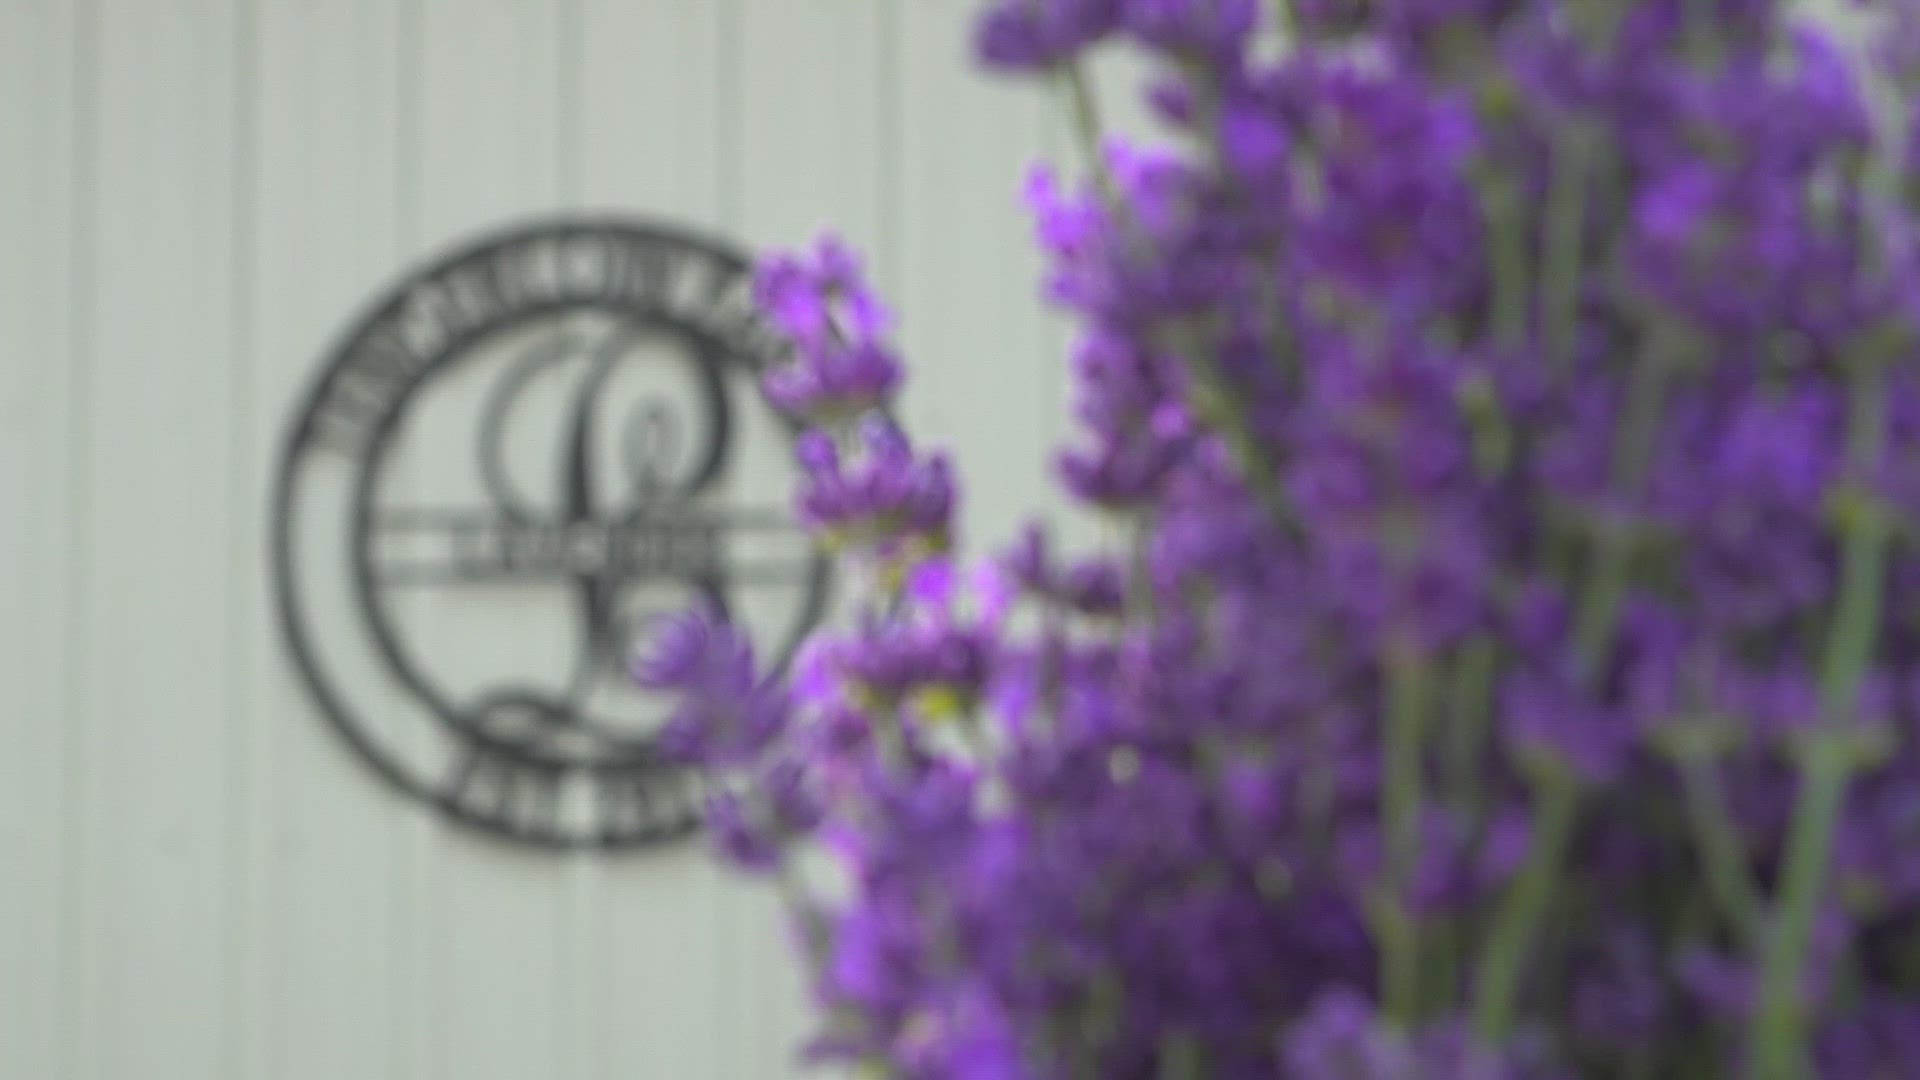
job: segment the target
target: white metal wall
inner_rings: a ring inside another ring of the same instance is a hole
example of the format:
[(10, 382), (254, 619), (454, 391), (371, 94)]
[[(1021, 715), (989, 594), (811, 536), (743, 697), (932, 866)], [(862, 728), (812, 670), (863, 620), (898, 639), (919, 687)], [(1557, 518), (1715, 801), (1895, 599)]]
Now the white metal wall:
[(994, 537), (1046, 496), (1036, 466), (1062, 407), (1056, 335), (1030, 300), (1033, 262), (1015, 202), (1019, 169), (1048, 142), (1049, 106), (1030, 90), (983, 81), (965, 63), (966, 0), (0, 0), (0, 1080), (612, 1080), (731, 1080), (784, 1075), (804, 1016), (768, 899), (708, 869), (697, 849), (614, 861), (532, 857), (457, 837), (375, 785), (327, 736), (284, 664), (264, 586), (267, 488), (281, 427), (326, 346), (364, 302), (414, 260), (475, 232), (556, 207), (630, 210), (712, 227), (755, 243), (793, 243), (830, 221), (874, 255), (920, 365), (908, 412), (923, 433), (956, 445), (975, 482), (974, 531)]

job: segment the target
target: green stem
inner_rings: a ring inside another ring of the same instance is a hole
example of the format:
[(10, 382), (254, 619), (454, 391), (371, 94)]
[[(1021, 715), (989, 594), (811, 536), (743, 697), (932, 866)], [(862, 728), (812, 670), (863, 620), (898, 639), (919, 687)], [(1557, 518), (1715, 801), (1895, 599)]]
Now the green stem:
[(1431, 988), (1431, 995), (1423, 999), (1440, 1013), (1452, 1014), (1456, 1008), (1455, 994), (1459, 983), (1460, 971), (1468, 929), (1465, 918), (1440, 923), (1429, 971), (1425, 973), (1426, 985)]
[(1128, 570), (1124, 611), (1139, 613), (1143, 622), (1151, 624), (1155, 619), (1156, 605), (1152, 580), (1152, 552), (1153, 518), (1150, 510), (1142, 509), (1132, 524), (1131, 533), (1126, 542)]
[[(1556, 765), (1535, 778), (1536, 832), (1524, 867), (1496, 913), (1482, 956), (1475, 1020), (1480, 1034), (1491, 1045), (1499, 1044), (1509, 1031), (1520, 979), (1557, 885), (1561, 864), (1570, 845), (1579, 802), (1579, 790), (1575, 778)], [(1618, 598), (1624, 587), (1624, 571), (1615, 580), (1590, 587), (1588, 596), (1599, 600), (1584, 606), (1580, 654), (1583, 677), (1591, 680), (1599, 665), (1583, 658), (1605, 655), (1617, 622)], [(1612, 576), (1603, 568), (1595, 579)]]
[(1183, 1033), (1170, 1036), (1163, 1040), (1159, 1049), (1159, 1076), (1164, 1080), (1202, 1080), (1206, 1075), (1206, 1064), (1203, 1046), (1195, 1036)]
[(1489, 1046), (1504, 1042), (1512, 1023), (1521, 973), (1529, 958), (1535, 933), (1556, 891), (1559, 868), (1570, 845), (1579, 801), (1579, 790), (1572, 777), (1557, 771), (1544, 774), (1537, 785), (1538, 810), (1535, 832), (1526, 861), (1497, 913), (1482, 961), (1474, 1016), (1477, 1030)]
[(1609, 525), (1598, 537), (1594, 559), (1577, 611), (1574, 632), (1574, 662), (1581, 681), (1589, 684), (1598, 677), (1610, 651), (1629, 580), (1632, 551), (1631, 539), (1618, 527)]
[(1488, 633), (1474, 636), (1463, 646), (1457, 659), (1450, 694), (1445, 783), (1448, 798), (1455, 804), (1475, 812), (1479, 810), (1484, 786), (1484, 761), (1487, 742), (1491, 733), (1492, 687), (1499, 651)]
[[(1210, 358), (1212, 350), (1205, 332), (1196, 327), (1179, 327), (1174, 330), (1173, 351), (1185, 358), (1195, 376), (1192, 409), (1198, 420), (1222, 439), (1235, 459), (1244, 480), (1274, 518), (1284, 525), (1289, 519), (1287, 504), (1277, 473), (1230, 387), (1225, 386)], [(1147, 240), (1138, 233), (1136, 222), (1121, 203), (1101, 152), (1103, 129), (1098, 102), (1082, 65), (1068, 62), (1059, 72), (1067, 93), (1073, 125), (1102, 198), (1112, 211), (1132, 244), (1143, 248)]]
[(1565, 125), (1555, 144), (1553, 174), (1547, 196), (1541, 267), (1540, 319), (1543, 348), (1548, 365), (1562, 371), (1571, 363), (1577, 344), (1587, 211), (1587, 185), (1594, 155), (1594, 141), (1578, 122)]
[(1685, 33), (1687, 42), (1704, 54), (1702, 58), (1710, 61), (1716, 59), (1722, 51), (1719, 6), (1714, 0), (1688, 0), (1685, 6)]
[(1114, 974), (1106, 973), (1097, 977), (1090, 989), (1084, 1019), (1073, 1046), (1066, 1056), (1073, 1064), (1076, 1078), (1083, 1077), (1087, 1080), (1098, 1080), (1099, 1064), (1109, 1045), (1119, 1032), (1121, 1019), (1126, 1006), (1126, 991)]
[(1664, 326), (1650, 330), (1652, 337), (1630, 376), (1624, 413), (1610, 462), (1611, 473), (1619, 489), (1631, 493), (1638, 492), (1650, 469), (1669, 380), (1676, 369), (1687, 343), (1684, 331), (1678, 327)]
[(1483, 213), (1489, 238), (1489, 254), (1492, 288), (1490, 317), (1495, 341), (1506, 349), (1524, 346), (1527, 332), (1527, 292), (1526, 217), (1511, 177), (1498, 172), (1489, 172), (1480, 183)]
[(1396, 647), (1388, 660), (1388, 722), (1383, 795), (1388, 848), (1387, 874), (1388, 890), (1387, 933), (1382, 935), (1383, 984), (1388, 1015), (1404, 1020), (1411, 1019), (1418, 1006), (1420, 983), (1419, 935), (1411, 916), (1410, 896), (1421, 845), (1420, 829), (1424, 790), (1422, 747), (1425, 731), (1424, 710), (1430, 695), (1430, 662), (1417, 647)]
[(1242, 479), (1277, 524), (1285, 525), (1291, 521), (1286, 494), (1280, 482), (1280, 473), (1261, 444), (1249, 420), (1207, 359), (1204, 342), (1183, 340), (1175, 350), (1187, 358), (1194, 380), (1190, 397), (1190, 405), (1195, 419), (1224, 442), (1234, 460)]
[(1083, 66), (1076, 61), (1062, 66), (1060, 75), (1068, 97), (1072, 124), (1087, 166), (1105, 199), (1113, 206), (1117, 198), (1103, 153), (1104, 128), (1097, 100)]
[(1759, 895), (1749, 874), (1749, 869), (1715, 764), (1709, 761), (1684, 761), (1679, 764), (1687, 815), (1698, 845), (1710, 892), (1738, 932), (1739, 941), (1751, 944), (1759, 941), (1764, 926)]
[(1293, 0), (1272, 0), (1273, 15), (1275, 29), (1280, 33), (1283, 42), (1290, 45), (1294, 44), (1294, 38), (1297, 27), (1293, 5)]
[[(1801, 769), (1801, 793), (1789, 828), (1777, 919), (1763, 953), (1761, 995), (1750, 1048), (1758, 1080), (1781, 1080), (1801, 1072), (1806, 1023), (1801, 990), (1813, 923), (1828, 882), (1834, 835), (1857, 756), (1850, 722), (1857, 709), (1860, 686), (1870, 664), (1878, 635), (1890, 531), (1887, 515), (1870, 496), (1856, 496), (1854, 505), (1842, 507), (1843, 550), (1839, 591), (1821, 671), (1822, 727), (1809, 744)], [(1887, 419), (1883, 376), (1876, 362), (1855, 381), (1849, 426), (1849, 458), (1857, 469), (1877, 462), (1885, 442)]]
[(1787, 1080), (1800, 1074), (1805, 1023), (1801, 990), (1802, 975), (1818, 901), (1824, 890), (1834, 831), (1844, 802), (1851, 767), (1850, 754), (1835, 740), (1827, 739), (1815, 744), (1802, 768), (1802, 789), (1788, 836), (1780, 916), (1763, 950), (1760, 1006), (1751, 1036), (1755, 1080)]
[[(1483, 956), (1475, 1019), (1482, 1037), (1495, 1045), (1506, 1038), (1521, 975), (1558, 882), (1560, 864), (1570, 844), (1580, 799), (1576, 778), (1557, 766), (1536, 775), (1537, 833), (1524, 868), (1499, 910)], [(1615, 486), (1624, 493), (1633, 494), (1642, 486), (1649, 466), (1669, 372), (1674, 367), (1682, 340), (1676, 331), (1660, 328), (1636, 362), (1611, 464)], [(1631, 565), (1631, 538), (1611, 526), (1600, 537), (1575, 621), (1575, 661), (1579, 680), (1592, 687), (1602, 676), (1616, 636)]]
[[(1675, 363), (1680, 342), (1677, 330), (1654, 330), (1655, 338), (1634, 366), (1610, 465), (1617, 488), (1632, 494), (1641, 488), (1651, 462), (1669, 376)], [(1576, 617), (1574, 636), (1575, 662), (1580, 679), (1589, 683), (1597, 678), (1610, 652), (1631, 570), (1633, 539), (1617, 525), (1603, 524)]]
[(1514, 454), (1515, 438), (1513, 427), (1504, 413), (1491, 379), (1481, 374), (1462, 386), (1461, 405), (1471, 430), (1474, 462), (1481, 476), (1490, 480), (1496, 480), (1505, 474), (1511, 466)]
[[(1457, 653), (1448, 690), (1446, 739), (1442, 770), (1443, 796), (1448, 804), (1464, 815), (1468, 823), (1467, 859), (1478, 859), (1486, 834), (1485, 762), (1492, 733), (1492, 693), (1500, 655), (1491, 635), (1482, 632), (1469, 639)], [(1440, 1007), (1449, 1012), (1456, 1007), (1462, 966), (1467, 962), (1471, 939), (1468, 921), (1464, 919), (1450, 928), (1439, 950), (1431, 983), (1435, 987)]]

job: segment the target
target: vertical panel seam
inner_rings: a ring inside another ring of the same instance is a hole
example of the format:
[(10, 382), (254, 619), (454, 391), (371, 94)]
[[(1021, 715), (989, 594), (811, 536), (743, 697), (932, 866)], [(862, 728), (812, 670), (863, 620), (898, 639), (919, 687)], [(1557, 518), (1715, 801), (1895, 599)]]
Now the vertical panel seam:
[(742, 74), (743, 27), (742, 0), (720, 0), (715, 5), (716, 29), (716, 85), (714, 89), (716, 141), (719, 181), (718, 215), (725, 231), (738, 231), (742, 226), (744, 211), (744, 178), (742, 174), (745, 86)]
[[(557, 961), (554, 966), (552, 1034), (560, 1060), (560, 1080), (587, 1080), (597, 1059), (596, 1048), (602, 1041), (600, 1023), (605, 1014), (600, 995), (603, 950), (582, 949), (581, 940), (594, 926), (594, 869), (590, 855), (574, 855), (562, 871), (560, 902), (554, 905), (553, 939)], [(558, 197), (564, 213), (576, 215), (582, 208), (585, 169), (584, 154), (585, 45), (583, 0), (558, 0), (555, 16), (555, 104), (554, 127)]]
[(583, 11), (580, 0), (558, 0), (555, 18), (556, 107), (555, 126), (558, 195), (561, 203), (569, 212), (578, 210), (583, 196), (582, 179), (584, 174), (582, 116), (584, 69)]
[[(233, 211), (230, 258), (230, 372), (228, 494), (230, 565), (250, 565), (253, 494), (248, 446), (254, 424), (257, 390), (252, 354), (256, 326), (253, 283), (257, 222), (258, 18), (253, 0), (231, 0), (233, 153), (230, 179)], [(223, 1025), (228, 1077), (245, 1080), (249, 1038), (273, 1029), (263, 1021), (269, 1005), (250, 979), (256, 916), (252, 834), (252, 797), (258, 781), (251, 768), (256, 739), (251, 722), (255, 695), (248, 680), (258, 667), (259, 651), (248, 630), (250, 601), (260, 594), (250, 575), (228, 593), (226, 701), (228, 727), (227, 788), (227, 879), (225, 921), (227, 1024)]]
[[(431, 995), (426, 976), (434, 949), (425, 928), (423, 891), (431, 884), (431, 841), (425, 821), (414, 821), (399, 831), (388, 847), (393, 863), (389, 870), (390, 903), (389, 952), (395, 966), (389, 974), (395, 984), (388, 988), (393, 1007), (387, 1028), (392, 1074), (395, 1078), (438, 1073), (440, 1056), (427, 1049), (426, 1039), (440, 1034), (428, 1031), (436, 1011), (427, 1006)], [(420, 234), (421, 194), (417, 153), (423, 120), (421, 83), (424, 60), (424, 12), (421, 0), (399, 0), (396, 6), (395, 47), (394, 201), (395, 261), (410, 261)]]
[(898, 296), (905, 279), (904, 255), (905, 249), (902, 178), (902, 148), (904, 141), (904, 110), (901, 98), (905, 90), (902, 68), (903, 39), (897, 5), (891, 0), (877, 0), (876, 55), (875, 74), (876, 122), (878, 129), (876, 175), (881, 271), (886, 289)]
[[(720, 0), (715, 5), (716, 53), (715, 57), (714, 116), (719, 190), (716, 209), (722, 231), (733, 234), (744, 233), (746, 221), (745, 153), (744, 144), (748, 91), (745, 77), (746, 27), (745, 0)], [(731, 938), (738, 927), (737, 908), (725, 891), (710, 891), (702, 916), (707, 943), (715, 970), (731, 974), (736, 969), (729, 963)], [(702, 1025), (702, 1031), (714, 1041), (703, 1048), (707, 1060), (718, 1063), (736, 1060), (724, 1034), (749, 1012), (741, 1002), (734, 1016), (716, 1018), (718, 1022)]]
[(60, 951), (62, 962), (60, 1054), (66, 1078), (78, 1078), (83, 1044), (102, 1033), (88, 1031), (85, 916), (90, 904), (86, 807), (88, 793), (87, 742), (90, 702), (82, 672), (89, 626), (86, 614), (86, 570), (90, 539), (89, 412), (95, 348), (90, 323), (96, 300), (97, 171), (99, 14), (95, 0), (74, 0), (71, 30), (71, 221), (67, 287), (69, 360), (66, 443), (68, 536), (64, 589), (66, 595), (63, 697), (67, 712), (61, 740), (64, 805), (61, 809)]

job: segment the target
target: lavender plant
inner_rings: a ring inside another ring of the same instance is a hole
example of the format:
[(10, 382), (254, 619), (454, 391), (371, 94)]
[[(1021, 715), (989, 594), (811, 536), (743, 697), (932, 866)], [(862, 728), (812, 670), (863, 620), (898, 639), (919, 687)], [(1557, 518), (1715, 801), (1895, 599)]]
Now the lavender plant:
[[(985, 63), (1062, 84), (1088, 137), (1085, 179), (1040, 170), (1030, 183), (1050, 300), (1075, 318), (1078, 437), (1057, 462), (1064, 490), (1126, 536), (1115, 548), (1072, 557), (1038, 529), (1008, 552), (969, 565), (955, 557), (956, 482), (945, 458), (916, 449), (891, 417), (902, 374), (885, 312), (839, 245), (765, 263), (759, 300), (794, 352), (767, 380), (771, 398), (807, 423), (798, 513), (861, 583), (852, 619), (812, 641), (788, 679), (762, 671), (739, 633), (707, 612), (671, 623), (638, 663), (642, 682), (683, 693), (670, 741), (714, 776), (713, 832), (731, 859), (789, 887), (824, 1026), (813, 1052), (911, 1078), (1404, 1078), (1920, 1076), (1920, 622), (1908, 597), (1920, 580), (1920, 283), (1915, 142), (1901, 104), (1916, 54), (1908, 12), (1880, 4), (1872, 50), (1852, 49), (1774, 0), (1000, 0), (978, 22)], [(1117, 44), (1155, 58), (1145, 97), (1165, 128), (1152, 145), (1101, 136), (1083, 70), (1091, 52)]]

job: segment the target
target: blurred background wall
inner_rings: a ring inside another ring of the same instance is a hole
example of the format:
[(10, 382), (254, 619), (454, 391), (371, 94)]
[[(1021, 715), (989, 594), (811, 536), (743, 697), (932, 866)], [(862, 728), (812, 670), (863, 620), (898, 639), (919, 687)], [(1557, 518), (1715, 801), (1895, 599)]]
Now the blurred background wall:
[(1031, 87), (995, 84), (968, 69), (965, 0), (0, 0), (0, 747), (0, 1078), (7, 1080), (438, 1080), (733, 1080), (784, 1075), (805, 1017), (769, 898), (708, 868), (699, 845), (619, 857), (535, 855), (460, 835), (381, 787), (330, 738), (285, 663), (266, 581), (267, 506), (277, 451), (297, 399), (348, 322), (411, 266), (477, 234), (562, 209), (622, 212), (707, 228), (754, 246), (799, 242), (829, 223), (869, 252), (917, 363), (906, 412), (922, 436), (956, 446), (972, 482), (968, 520), (976, 538), (998, 538), (1047, 496), (1039, 463), (1064, 411), (1060, 334), (1030, 298), (1036, 270), (1017, 196), (1021, 168), (1056, 140), (1052, 105)]

